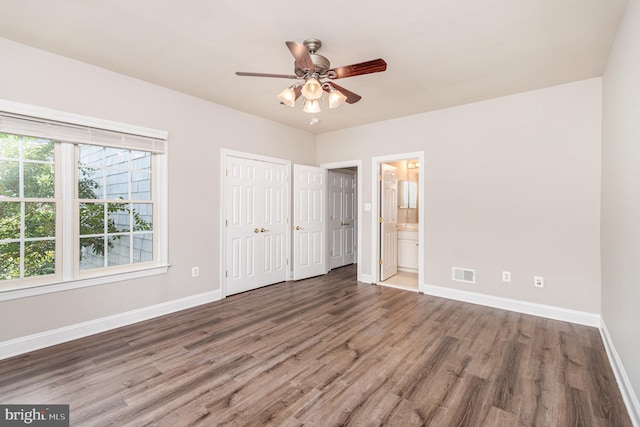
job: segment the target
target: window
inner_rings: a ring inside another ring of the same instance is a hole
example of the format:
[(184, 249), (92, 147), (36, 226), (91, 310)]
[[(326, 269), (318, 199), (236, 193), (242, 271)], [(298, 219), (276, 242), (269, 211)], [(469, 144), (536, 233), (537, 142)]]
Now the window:
[(95, 278), (120, 279), (119, 275), (160, 268), (166, 272), (166, 185), (165, 132), (157, 131), (37, 108), (38, 115), (24, 114), (25, 110), (32, 113), (35, 108), (0, 100), (0, 299), (6, 299), (3, 291), (14, 291), (34, 286), (51, 285), (67, 289), (96, 283)]
[(152, 195), (152, 157), (150, 152), (135, 151), (88, 145), (80, 145), (77, 149), (77, 191), (79, 206), (79, 266), (81, 270), (153, 261), (153, 235), (154, 201)]
[(55, 144), (50, 140), (0, 133), (0, 281), (40, 276), (54, 275), (56, 271), (56, 231), (58, 203), (55, 195), (59, 192), (55, 177)]

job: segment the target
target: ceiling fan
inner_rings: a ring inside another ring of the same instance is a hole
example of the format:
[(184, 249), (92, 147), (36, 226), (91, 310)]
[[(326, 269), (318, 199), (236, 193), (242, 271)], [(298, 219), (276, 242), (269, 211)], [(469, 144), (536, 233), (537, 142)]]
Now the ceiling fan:
[(310, 113), (320, 112), (319, 100), (324, 92), (328, 92), (329, 107), (334, 108), (346, 102), (350, 104), (358, 102), (362, 97), (334, 83), (335, 79), (343, 78), (386, 71), (387, 63), (382, 59), (377, 59), (351, 65), (334, 68), (330, 68), (330, 63), (327, 58), (317, 53), (323, 43), (317, 39), (308, 39), (301, 43), (287, 40), (286, 44), (295, 59), (294, 66), (294, 75), (245, 72), (236, 72), (237, 76), (265, 77), (304, 80), (304, 83), (296, 83), (285, 89), (278, 95), (278, 99), (284, 104), (293, 107), (296, 101), (301, 95), (305, 98), (304, 111)]

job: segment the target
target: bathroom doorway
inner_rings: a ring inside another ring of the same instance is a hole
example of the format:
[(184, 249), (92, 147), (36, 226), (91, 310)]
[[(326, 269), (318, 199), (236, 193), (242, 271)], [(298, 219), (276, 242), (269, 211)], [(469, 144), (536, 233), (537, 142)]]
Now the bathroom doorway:
[(424, 177), (422, 173), (423, 153), (419, 152), (374, 159), (374, 170), (378, 171), (374, 195), (378, 196), (374, 204), (377, 208), (376, 234), (377, 248), (377, 257), (375, 265), (377, 265), (376, 284), (420, 292), (420, 283), (424, 283), (423, 275), (424, 255), (423, 245), (424, 235), (424, 214), (423, 210), (424, 188)]

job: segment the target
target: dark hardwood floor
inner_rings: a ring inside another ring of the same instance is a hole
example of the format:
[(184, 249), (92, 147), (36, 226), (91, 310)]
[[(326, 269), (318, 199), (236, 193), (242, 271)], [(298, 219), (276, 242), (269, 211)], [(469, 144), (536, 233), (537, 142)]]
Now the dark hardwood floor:
[(0, 403), (70, 403), (72, 426), (213, 425), (254, 426), (267, 425), (308, 426), (359, 425), (419, 426), (631, 426), (597, 329), (388, 288), (356, 283), (354, 267), (341, 268), (325, 276), (304, 281), (282, 283), (181, 312), (49, 348), (0, 362)]

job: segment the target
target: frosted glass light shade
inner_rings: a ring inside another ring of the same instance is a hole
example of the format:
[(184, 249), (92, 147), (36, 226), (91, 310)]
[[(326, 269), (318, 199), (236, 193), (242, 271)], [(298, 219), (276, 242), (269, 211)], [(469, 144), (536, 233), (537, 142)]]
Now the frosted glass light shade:
[(343, 104), (346, 100), (346, 96), (339, 91), (335, 89), (331, 90), (328, 97), (329, 103), (329, 108), (334, 108), (338, 107)]
[(317, 100), (306, 100), (304, 106), (303, 111), (307, 113), (317, 113), (321, 111), (319, 103)]
[(294, 90), (290, 88), (285, 88), (277, 97), (282, 103), (290, 107), (294, 107), (295, 105), (296, 98)]
[(312, 77), (308, 79), (302, 88), (301, 92), (303, 96), (309, 100), (316, 100), (322, 97), (323, 91), (321, 86), (317, 79)]

